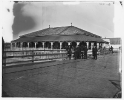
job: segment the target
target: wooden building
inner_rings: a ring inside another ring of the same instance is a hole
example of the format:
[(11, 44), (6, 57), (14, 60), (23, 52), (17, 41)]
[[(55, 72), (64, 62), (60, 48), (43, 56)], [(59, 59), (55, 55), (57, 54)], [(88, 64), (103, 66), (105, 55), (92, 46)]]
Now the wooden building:
[(95, 45), (99, 48), (104, 43), (106, 42), (99, 36), (87, 31), (74, 26), (72, 26), (56, 27), (52, 28), (49, 26), (50, 27), (42, 30), (41, 30), (26, 34), (19, 37), (18, 39), (11, 41), (12, 47), (10, 48), (26, 48), (31, 49), (29, 48), (40, 49), (38, 48), (47, 49), (63, 49), (68, 45), (72, 45), (74, 47), (81, 44), (86, 45), (88, 49), (91, 49), (93, 45)]
[(115, 50), (119, 50), (117, 49), (121, 48), (121, 38), (103, 38), (104, 41), (108, 41), (108, 47), (107, 44), (103, 44), (103, 46), (105, 46), (109, 48), (111, 45), (114, 49)]

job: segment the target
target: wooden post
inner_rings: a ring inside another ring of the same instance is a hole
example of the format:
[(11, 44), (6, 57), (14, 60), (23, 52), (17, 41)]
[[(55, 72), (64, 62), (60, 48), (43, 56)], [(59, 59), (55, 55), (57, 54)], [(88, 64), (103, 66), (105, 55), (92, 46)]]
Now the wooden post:
[(97, 43), (97, 49), (99, 49), (99, 43)]
[(16, 41), (15, 43), (15, 51), (16, 49)]
[(23, 42), (21, 42), (21, 50), (23, 50)]
[(35, 50), (36, 48), (37, 42), (35, 42)]
[[(5, 46), (4, 39), (2, 37), (2, 67), (4, 67), (6, 66), (6, 59), (5, 56), (6, 58)], [(2, 69), (3, 69), (4, 68), (2, 68)], [(3, 72), (3, 71), (2, 70), (2, 72)]]
[(91, 51), (94, 45), (93, 41), (92, 43), (91, 41)]
[(29, 48), (29, 41), (28, 43), (28, 50)]
[(77, 43), (77, 47), (78, 46), (80, 42), (75, 42)]
[(72, 42), (68, 42), (68, 47), (71, 43)]
[(32, 49), (32, 64), (34, 61), (34, 51)]
[(53, 48), (53, 42), (51, 42), (51, 51)]
[(12, 52), (12, 42), (11, 44), (11, 48), (10, 48)]
[(43, 46), (43, 51), (45, 49), (44, 46), (45, 42), (42, 42)]
[(60, 53), (62, 53), (61, 49), (62, 47), (62, 42), (60, 42)]

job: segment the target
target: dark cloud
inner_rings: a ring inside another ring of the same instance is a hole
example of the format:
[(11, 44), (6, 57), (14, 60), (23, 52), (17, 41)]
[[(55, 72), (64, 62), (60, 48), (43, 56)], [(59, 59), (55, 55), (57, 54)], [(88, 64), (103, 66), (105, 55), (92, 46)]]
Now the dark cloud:
[(13, 14), (15, 17), (14, 16), (14, 21), (12, 26), (13, 32), (13, 37), (14, 39), (18, 38), (20, 32), (32, 29), (35, 25), (35, 23), (32, 17), (26, 16), (25, 17), (22, 13), (22, 10), (21, 10), (25, 5), (25, 3), (15, 3), (13, 7)]
[(13, 2), (18, 3), (20, 1), (15, 1)]
[(71, 21), (73, 24), (73, 25), (93, 33), (99, 35), (108, 37), (113, 35), (114, 27), (113, 21), (114, 15), (114, 5), (112, 4), (108, 6), (109, 5), (100, 5), (97, 3), (90, 3), (92, 4), (86, 3), (81, 3), (77, 5), (66, 5), (62, 3), (64, 2), (50, 2), (52, 3), (46, 2), (24, 2), (14, 3), (13, 13), (15, 17), (14, 20), (14, 22), (12, 27), (13, 29), (13, 33), (14, 39), (17, 38), (18, 38), (19, 34), (24, 34), (39, 30), (46, 28), (50, 25), (51, 27), (64, 26), (70, 25)]
[(120, 3), (122, 7), (123, 5), (122, 1), (121, 0)]
[(10, 9), (7, 9), (8, 12), (10, 12)]

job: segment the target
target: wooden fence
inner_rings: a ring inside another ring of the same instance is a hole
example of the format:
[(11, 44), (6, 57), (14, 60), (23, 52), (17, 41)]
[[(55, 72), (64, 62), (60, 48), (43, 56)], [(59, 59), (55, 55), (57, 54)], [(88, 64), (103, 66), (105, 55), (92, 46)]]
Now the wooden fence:
[[(4, 51), (3, 53), (2, 66), (5, 67), (17, 65), (29, 64), (43, 62), (49, 61), (58, 60), (66, 59), (67, 57), (67, 51), (64, 49), (58, 50), (60, 49), (55, 49), (51, 50), (50, 49), (46, 50), (20, 50), (8, 51)], [(112, 52), (107, 49), (103, 50), (104, 49), (99, 49), (98, 51), (98, 55), (103, 55), (111, 53)], [(92, 50), (88, 50), (88, 56), (92, 56)]]
[(3, 64), (2, 62), (3, 67), (11, 66), (16, 65), (28, 64), (41, 62), (54, 60), (56, 59), (60, 60), (58, 59), (63, 59), (67, 58), (67, 54), (65, 49), (59, 50), (55, 49), (57, 50), (53, 49), (55, 50), (30, 50), (14, 51), (4, 51), (3, 54)]

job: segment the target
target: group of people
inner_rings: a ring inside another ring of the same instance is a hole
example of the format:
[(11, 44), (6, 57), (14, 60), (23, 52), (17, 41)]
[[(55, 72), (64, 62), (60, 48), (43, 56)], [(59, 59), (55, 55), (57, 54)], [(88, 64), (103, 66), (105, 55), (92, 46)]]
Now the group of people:
[(95, 59), (97, 59), (97, 55), (98, 49), (97, 51), (97, 46), (93, 46), (92, 51), (93, 59), (97, 60)]
[[(72, 56), (73, 56), (75, 60), (78, 59), (87, 59), (87, 52), (88, 50), (86, 45), (79, 45), (75, 47), (74, 47), (70, 45), (66, 47), (67, 52), (69, 60), (70, 60)], [(97, 59), (97, 48), (95, 45), (92, 49), (93, 59)]]
[(111, 51), (113, 55), (113, 49), (112, 45), (109, 49), (109, 51)]

